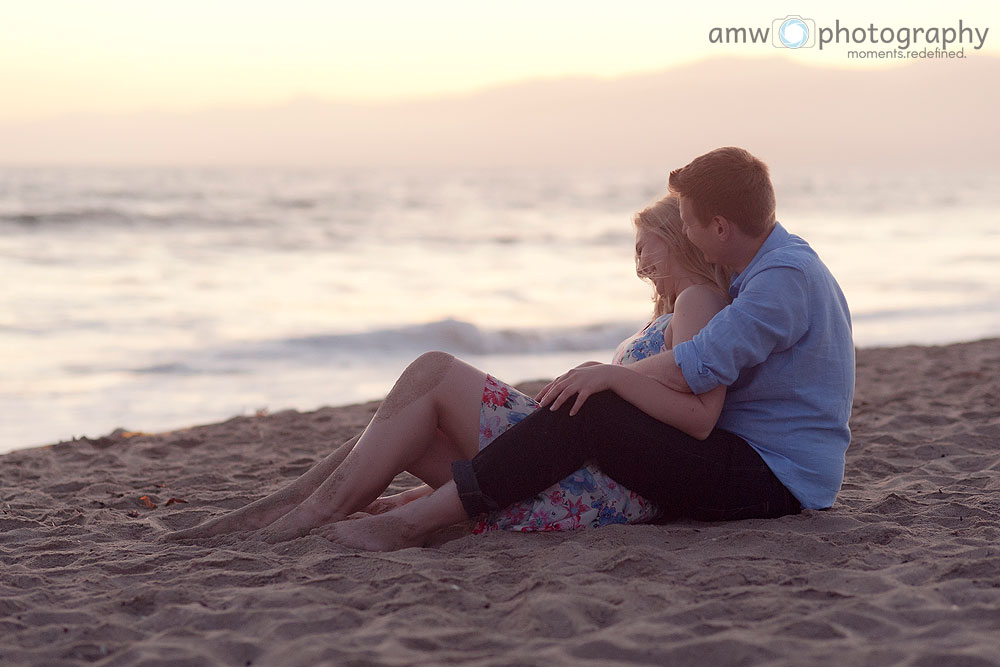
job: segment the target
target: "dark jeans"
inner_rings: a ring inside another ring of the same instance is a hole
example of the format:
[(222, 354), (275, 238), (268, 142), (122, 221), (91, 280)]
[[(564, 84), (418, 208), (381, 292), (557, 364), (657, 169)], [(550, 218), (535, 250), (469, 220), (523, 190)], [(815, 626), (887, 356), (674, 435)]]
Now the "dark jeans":
[(661, 506), (668, 518), (687, 517), (699, 520), (714, 521), (777, 517), (802, 511), (799, 502), (778, 480), (754, 449), (738, 436), (717, 428), (705, 441), (698, 440), (647, 415), (609, 390), (590, 396), (578, 414), (569, 417), (570, 399), (557, 413), (542, 407), (494, 440), (473, 459), (453, 462), (452, 469), (462, 503), (470, 517), (530, 498), (591, 461), (615, 481)]

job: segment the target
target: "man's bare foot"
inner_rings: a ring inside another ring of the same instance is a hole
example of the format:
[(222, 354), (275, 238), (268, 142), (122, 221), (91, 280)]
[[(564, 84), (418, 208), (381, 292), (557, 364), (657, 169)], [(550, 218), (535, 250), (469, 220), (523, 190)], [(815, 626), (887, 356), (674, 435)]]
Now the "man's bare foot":
[(317, 535), (348, 547), (370, 551), (391, 551), (409, 547), (423, 546), (424, 536), (416, 531), (413, 525), (398, 517), (382, 514), (349, 521), (343, 521), (329, 524), (313, 529), (310, 534)]

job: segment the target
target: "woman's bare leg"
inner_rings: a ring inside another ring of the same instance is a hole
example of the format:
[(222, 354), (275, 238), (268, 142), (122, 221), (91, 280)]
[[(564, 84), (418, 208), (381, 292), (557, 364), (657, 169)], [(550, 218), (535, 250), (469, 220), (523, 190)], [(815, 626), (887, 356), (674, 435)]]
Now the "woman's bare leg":
[(390, 551), (407, 547), (422, 546), (428, 536), (437, 530), (469, 519), (459, 498), (456, 485), (453, 481), (442, 486), (430, 495), (399, 507), (389, 512), (352, 521), (345, 521), (329, 524), (313, 529), (311, 533), (350, 547), (372, 551)]
[(262, 536), (272, 543), (295, 538), (322, 524), (339, 521), (370, 504), (380, 495), (399, 472), (409, 470), (434, 487), (451, 479), (450, 462), (458, 458), (472, 458), (478, 450), (478, 428), (485, 373), (445, 353), (431, 352), (421, 356), (406, 369), (380, 407), (357, 443), (343, 461), (310, 496), (263, 531)]
[(288, 512), (312, 494), (343, 461), (359, 440), (361, 433), (344, 443), (312, 468), (294, 481), (275, 492), (243, 507), (195, 526), (191, 528), (167, 534), (163, 539), (176, 540), (211, 537), (215, 535), (232, 532), (257, 530), (269, 525)]
[[(343, 461), (360, 438), (359, 434), (344, 443), (319, 463), (294, 481), (271, 494), (245, 506), (187, 529), (166, 534), (162, 539), (175, 540), (204, 538), (226, 533), (258, 530), (269, 525), (293, 509), (315, 491)], [(433, 487), (426, 484), (389, 496), (378, 498), (361, 511), (372, 515), (385, 513), (429, 494), (445, 480), (432, 479), (436, 483)], [(418, 466), (416, 472), (410, 471), (414, 475), (422, 478)], [(447, 441), (447, 450), (452, 450), (451, 441)], [(444, 439), (444, 434), (439, 434), (440, 439)]]

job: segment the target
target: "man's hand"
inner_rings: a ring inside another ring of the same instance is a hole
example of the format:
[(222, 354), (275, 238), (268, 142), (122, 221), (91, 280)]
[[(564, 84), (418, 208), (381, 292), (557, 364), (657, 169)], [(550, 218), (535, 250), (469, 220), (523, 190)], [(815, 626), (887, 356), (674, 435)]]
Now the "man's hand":
[(595, 362), (588, 362), (571, 370), (552, 381), (538, 393), (535, 399), (543, 408), (551, 404), (550, 409), (554, 411), (559, 409), (563, 404), (573, 396), (577, 397), (570, 411), (570, 416), (575, 416), (589, 396), (611, 388), (614, 377), (621, 371), (623, 367)]

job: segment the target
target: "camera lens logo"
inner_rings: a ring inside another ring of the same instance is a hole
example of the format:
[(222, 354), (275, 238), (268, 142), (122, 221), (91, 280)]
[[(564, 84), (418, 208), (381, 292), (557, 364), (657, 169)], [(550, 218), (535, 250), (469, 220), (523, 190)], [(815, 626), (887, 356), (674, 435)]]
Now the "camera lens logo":
[(793, 49), (813, 47), (815, 43), (815, 20), (807, 19), (797, 15), (789, 15), (782, 19), (775, 19), (772, 23), (773, 45), (778, 48), (789, 48)]

